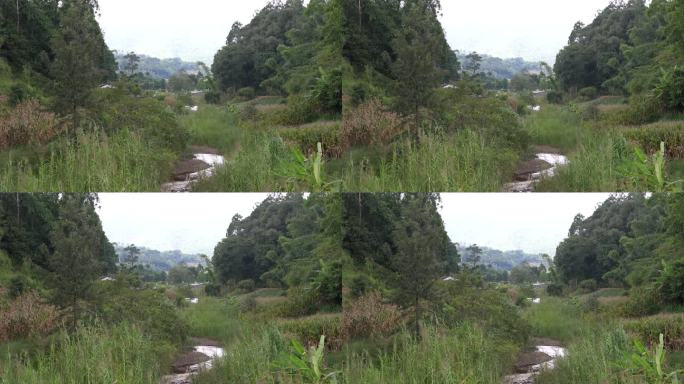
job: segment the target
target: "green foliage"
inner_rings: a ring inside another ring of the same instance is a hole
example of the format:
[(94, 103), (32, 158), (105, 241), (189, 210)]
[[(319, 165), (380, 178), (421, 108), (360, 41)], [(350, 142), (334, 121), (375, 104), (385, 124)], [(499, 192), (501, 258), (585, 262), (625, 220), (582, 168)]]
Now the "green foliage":
[(171, 359), (174, 349), (168, 344), (152, 338), (134, 326), (125, 323), (110, 328), (99, 326), (82, 327), (72, 334), (61, 332), (49, 345), (45, 350), (39, 351), (33, 356), (27, 356), (9, 361), (9, 368), (0, 373), (0, 383), (6, 384), (15, 383), (37, 384), (49, 382), (58, 384), (75, 383), (106, 383), (117, 382), (135, 384), (151, 384), (158, 383)]
[(337, 314), (318, 314), (312, 316), (296, 318), (297, 319), (278, 320), (277, 325), (278, 329), (285, 335), (290, 335), (305, 345), (315, 344), (323, 334), (328, 340), (328, 349), (339, 349), (341, 345), (341, 317)]
[(254, 280), (250, 279), (244, 279), (246, 280), (242, 280), (237, 283), (237, 288), (245, 292), (253, 292), (255, 288), (255, 284)]
[(674, 111), (684, 111), (684, 68), (675, 65), (673, 68), (666, 71), (664, 70), (661, 78), (655, 88), (655, 96), (667, 110)]
[(319, 142), (325, 150), (325, 155), (331, 157), (340, 157), (343, 152), (340, 135), (340, 124), (336, 122), (321, 122), (319, 123), (313, 123), (298, 127), (277, 129), (277, 134), (287, 143), (293, 145), (303, 153), (308, 153), (315, 150)]
[(287, 355), (283, 357), (281, 361), (277, 366), (301, 377), (304, 383), (316, 384), (331, 383), (337, 383), (336, 377), (339, 372), (331, 372), (324, 367), (324, 358), (325, 336), (321, 335), (318, 346), (305, 349), (297, 340), (292, 340), (291, 345), (292, 351)]
[(649, 383), (660, 384), (677, 384), (680, 382), (678, 378), (684, 371), (665, 372), (665, 352), (663, 335), (659, 334), (659, 342), (652, 352), (648, 350), (637, 340), (634, 346), (635, 352), (632, 353), (628, 369), (634, 376), (641, 377)]
[(587, 279), (579, 282), (578, 287), (583, 293), (589, 293), (594, 292), (598, 289), (598, 285), (595, 279)]
[(636, 336), (640, 340), (648, 345), (656, 345), (660, 342), (663, 342), (665, 347), (672, 350), (681, 350), (684, 345), (684, 319), (680, 316), (676, 314), (662, 314), (633, 320), (626, 322), (625, 329)]

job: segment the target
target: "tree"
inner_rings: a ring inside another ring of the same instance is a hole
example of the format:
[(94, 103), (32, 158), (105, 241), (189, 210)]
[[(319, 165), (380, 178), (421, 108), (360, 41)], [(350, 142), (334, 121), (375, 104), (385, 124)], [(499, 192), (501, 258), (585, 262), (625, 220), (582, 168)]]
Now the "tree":
[(124, 248), (124, 250), (126, 253), (123, 260), (124, 263), (128, 264), (129, 268), (132, 268), (138, 261), (141, 252), (139, 248), (132, 244), (131, 244)]
[(52, 70), (55, 80), (55, 89), (57, 97), (57, 109), (63, 113), (72, 115), (73, 129), (77, 128), (79, 123), (78, 108), (86, 106), (92, 90), (106, 77), (106, 73), (97, 66), (104, 61), (106, 47), (101, 40), (101, 32), (94, 16), (93, 8), (83, 1), (79, 0), (65, 0), (60, 10), (61, 15), (60, 26), (52, 42), (55, 59), (52, 65)]
[(59, 204), (59, 218), (55, 223), (50, 235), (54, 250), (49, 262), (52, 271), (50, 278), (52, 285), (55, 289), (55, 300), (60, 306), (71, 309), (71, 327), (75, 329), (80, 313), (80, 301), (90, 298), (92, 283), (99, 277), (103, 270), (103, 264), (98, 256), (102, 253), (102, 242), (98, 230), (99, 219), (95, 213), (94, 202), (96, 197), (92, 195), (74, 194), (66, 194), (61, 197)]
[(470, 264), (471, 270), (474, 270), (480, 262), (482, 257), (483, 251), (476, 243), (466, 248), (466, 256), (463, 262)]
[(140, 61), (140, 57), (134, 52), (132, 51), (127, 54), (123, 57), (126, 59), (126, 63), (124, 66), (124, 70), (128, 71), (129, 76), (133, 76), (137, 71), (139, 67)]
[(418, 131), (420, 123), (420, 109), (431, 104), (435, 89), (445, 78), (448, 73), (439, 67), (439, 54), (443, 45), (440, 39), (444, 37), (439, 23), (432, 19), (430, 9), (415, 1), (406, 3), (399, 36), (393, 40), (392, 47), (396, 55), (396, 59), (392, 65), (392, 72), (394, 79), (394, 93), (396, 97), (396, 108), (407, 115), (413, 115), (414, 119), (413, 127), (415, 137), (418, 137)]
[(391, 268), (393, 272), (393, 278), (399, 302), (408, 307), (412, 307), (415, 338), (420, 338), (421, 300), (429, 300), (434, 296), (433, 287), (435, 282), (445, 270), (446, 260), (446, 249), (443, 245), (443, 223), (437, 211), (436, 202), (433, 195), (408, 195), (402, 205), (401, 218), (395, 224), (393, 235), (397, 250), (391, 261)]

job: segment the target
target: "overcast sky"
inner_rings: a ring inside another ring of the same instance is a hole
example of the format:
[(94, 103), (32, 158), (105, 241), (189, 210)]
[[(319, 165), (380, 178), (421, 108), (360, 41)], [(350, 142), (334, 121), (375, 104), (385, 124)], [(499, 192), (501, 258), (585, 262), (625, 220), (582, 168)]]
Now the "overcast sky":
[[(180, 57), (189, 61), (201, 60), (210, 63), (217, 50), (222, 47), (234, 21), (248, 23), (254, 14), (266, 4), (269, 0), (100, 0), (101, 15), (100, 20), (109, 48), (125, 52), (130, 51), (163, 58)], [(441, 21), (446, 31), (448, 40), (453, 49), (491, 54), (500, 57), (523, 57), (527, 59), (553, 61), (558, 50), (564, 46), (575, 22), (581, 20), (587, 23), (591, 22), (599, 9), (604, 8), (611, 0), (476, 0), (442, 0), (443, 14)]]
[[(125, 244), (134, 244), (163, 251), (178, 249), (188, 253), (204, 253), (212, 256), (214, 247), (224, 236), (234, 214), (249, 215), (257, 203), (264, 200), (268, 194), (113, 194), (101, 193), (100, 198), (100, 215), (104, 229), (110, 241)], [(448, 234), (453, 241), (465, 244), (477, 244), (504, 250), (521, 249), (528, 252), (554, 254), (557, 244), (564, 239), (575, 215), (579, 213), (590, 216), (598, 204), (608, 198), (608, 194), (442, 194), (443, 206), (442, 215)]]

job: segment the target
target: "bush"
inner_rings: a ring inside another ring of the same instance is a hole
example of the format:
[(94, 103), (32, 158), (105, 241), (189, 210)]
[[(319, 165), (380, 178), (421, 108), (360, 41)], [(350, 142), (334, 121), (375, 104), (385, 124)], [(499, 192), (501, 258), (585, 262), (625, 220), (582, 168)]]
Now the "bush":
[(272, 306), (273, 315), (277, 317), (293, 317), (306, 316), (316, 312), (318, 308), (318, 299), (316, 296), (314, 291), (308, 290), (302, 287), (292, 287), (288, 289), (287, 297), (287, 301), (276, 304)]
[(659, 315), (632, 321), (625, 323), (625, 329), (635, 335), (644, 342), (650, 345), (657, 345), (659, 341), (659, 335), (663, 333), (665, 341), (665, 345), (667, 349), (676, 350), (680, 350), (684, 349), (684, 317), (679, 314), (675, 315)]
[(56, 117), (53, 113), (43, 111), (37, 100), (28, 100), (18, 104), (15, 109), (4, 115), (0, 116), (0, 149), (19, 145), (40, 144), (44, 144), (55, 138), (63, 129), (63, 125), (59, 124)]
[(9, 295), (12, 299), (16, 298), (25, 292), (32, 288), (29, 280), (23, 275), (18, 275), (10, 279), (9, 286)]
[(247, 296), (241, 298), (239, 302), (239, 307), (240, 311), (244, 313), (253, 311), (256, 309), (257, 305), (255, 297), (251, 295), (247, 295)]
[(246, 280), (242, 280), (237, 283), (237, 288), (243, 291), (244, 292), (252, 292), (254, 291), (256, 286), (254, 280), (250, 279), (244, 279)]
[(679, 121), (673, 122), (661, 122), (640, 126), (621, 129), (621, 132), (626, 139), (640, 147), (645, 153), (652, 154), (660, 151), (660, 145), (663, 141), (666, 146), (667, 156), (675, 158), (684, 158), (684, 123)]
[(638, 287), (631, 290), (629, 294), (629, 299), (622, 307), (622, 314), (629, 317), (636, 317), (650, 315), (658, 312), (660, 305), (660, 300), (656, 291), (649, 287)]
[(210, 104), (220, 104), (221, 102), (221, 93), (217, 91), (207, 91), (204, 96), (206, 102)]
[(341, 144), (340, 131), (339, 133), (340, 125), (338, 122), (328, 122), (324, 123), (313, 123), (299, 127), (278, 129), (277, 132), (284, 141), (298, 148), (303, 154), (307, 155), (315, 151), (319, 142), (322, 143), (324, 154), (329, 157), (338, 158), (343, 154), (343, 147)]
[(217, 283), (207, 283), (204, 288), (205, 292), (208, 296), (213, 296), (217, 297), (221, 295), (221, 285)]
[(345, 340), (377, 336), (386, 336), (392, 334), (401, 326), (402, 318), (401, 313), (396, 305), (384, 303), (379, 292), (370, 292), (349, 303), (345, 303), (342, 319), (342, 335)]
[(372, 99), (351, 110), (345, 110), (341, 134), (341, 142), (344, 148), (348, 149), (354, 146), (361, 145), (386, 146), (394, 141), (394, 139), (406, 131), (401, 117), (397, 114), (386, 109), (378, 99)]
[(579, 90), (578, 95), (582, 98), (586, 100), (592, 100), (598, 97), (598, 92), (597, 88), (593, 87), (586, 87)]
[(288, 98), (287, 108), (277, 110), (270, 114), (268, 123), (275, 125), (280, 125), (293, 126), (307, 123), (315, 120), (317, 116), (316, 109), (316, 105), (311, 102), (308, 98), (300, 95), (293, 95)]
[(9, 91), (9, 102), (11, 106), (16, 106), (24, 101), (29, 100), (35, 98), (36, 94), (35, 90), (26, 84), (24, 83), (17, 83), (12, 86)]
[(655, 288), (659, 296), (664, 303), (678, 305), (684, 304), (684, 261), (680, 260), (670, 264), (663, 261), (663, 270), (660, 276), (656, 279)]
[[(146, 289), (141, 290), (123, 286), (122, 282), (118, 279), (113, 283), (97, 285), (94, 297), (98, 298), (94, 305), (94, 315), (107, 324), (133, 323), (152, 338), (167, 341), (175, 344), (183, 342), (187, 333), (187, 326), (181, 319), (173, 303), (168, 300), (164, 293)], [(183, 300), (183, 296), (179, 296), (177, 299)]]
[(594, 292), (598, 289), (598, 285), (595, 279), (587, 279), (582, 281), (578, 284), (578, 288), (584, 293), (589, 293)]
[(238, 96), (248, 100), (251, 100), (255, 98), (256, 94), (256, 92), (254, 88), (250, 87), (245, 87), (238, 90), (237, 93)]
[(558, 283), (549, 283), (546, 288), (546, 293), (551, 296), (563, 296), (563, 293), (564, 287), (562, 284)]
[(674, 68), (664, 72), (655, 90), (655, 96), (666, 109), (673, 111), (684, 111), (684, 67), (675, 66)]
[(20, 295), (10, 302), (8, 306), (4, 308), (0, 307), (0, 342), (21, 338), (46, 335), (50, 333), (57, 327), (60, 316), (57, 308), (49, 304), (44, 303), (36, 292), (30, 291)]
[(285, 334), (290, 334), (305, 345), (317, 345), (321, 335), (326, 335), (326, 346), (331, 349), (336, 350), (342, 346), (341, 329), (341, 317), (336, 314), (320, 314), (307, 317), (289, 320), (282, 320), (278, 321), (278, 328)]
[(563, 93), (559, 91), (553, 90), (551, 90), (547, 92), (547, 100), (549, 103), (556, 104), (561, 104), (563, 101)]

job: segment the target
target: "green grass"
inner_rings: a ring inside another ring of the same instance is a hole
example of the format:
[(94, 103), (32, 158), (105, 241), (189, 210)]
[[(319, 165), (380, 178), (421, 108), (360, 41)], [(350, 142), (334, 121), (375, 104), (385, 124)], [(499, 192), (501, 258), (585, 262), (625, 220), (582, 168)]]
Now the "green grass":
[(532, 305), (526, 312), (524, 318), (530, 323), (532, 336), (551, 338), (566, 343), (571, 341), (582, 335), (590, 325), (582, 318), (581, 310), (578, 306), (566, 300), (552, 297), (543, 297), (540, 304)]
[(203, 297), (198, 303), (190, 306), (183, 310), (182, 317), (188, 325), (192, 336), (208, 338), (226, 344), (230, 343), (243, 334), (244, 329), (243, 324), (238, 318), (238, 310), (235, 305), (224, 299), (220, 299), (209, 297)]
[(218, 149), (226, 156), (230, 156), (231, 153), (236, 150), (241, 138), (242, 131), (238, 124), (236, 116), (224, 107), (220, 107), (209, 105), (202, 105), (198, 112), (179, 117), (179, 124), (184, 127), (190, 132), (192, 144), (207, 146)]
[(127, 192), (150, 191), (159, 191), (161, 184), (168, 179), (172, 165), (177, 156), (170, 151), (151, 147), (137, 135), (126, 131), (121, 131), (109, 137), (99, 133), (80, 134), (76, 142), (63, 140), (53, 143), (47, 153), (42, 154), (37, 158), (13, 158), (9, 155), (4, 155), (7, 161), (0, 165), (0, 191), (8, 192), (15, 191), (31, 192), (42, 191), (77, 192), (92, 191)]
[(74, 383), (103, 384), (119, 383), (136, 384), (157, 384), (168, 366), (175, 351), (173, 346), (152, 340), (135, 327), (123, 324), (109, 329), (97, 327), (85, 327), (70, 335), (64, 332), (46, 349), (37, 353), (26, 360), (15, 358), (8, 358), (8, 366), (0, 374), (0, 384), (70, 384)]
[(567, 108), (553, 105), (544, 105), (540, 112), (531, 114), (524, 119), (524, 125), (525, 129), (530, 135), (533, 144), (551, 146), (559, 149), (565, 153), (569, 153), (575, 150), (583, 135), (587, 133), (582, 124), (580, 116)]
[(344, 159), (345, 164), (331, 170), (331, 179), (342, 181), (344, 191), (359, 191), (384, 192), (388, 191), (409, 192), (447, 191), (460, 192), (477, 192), (501, 191), (505, 182), (509, 180), (519, 156), (511, 150), (488, 146), (477, 133), (467, 130), (454, 135), (446, 135), (424, 136), (418, 145), (406, 142), (399, 144), (388, 156), (376, 161), (370, 160), (374, 156), (351, 156)]
[(348, 357), (343, 370), (343, 383), (385, 384), (398, 383), (458, 383), (481, 384), (500, 384), (503, 376), (508, 373), (517, 352), (517, 347), (494, 340), (479, 328), (467, 325), (454, 330), (439, 330), (430, 328), (426, 329), (422, 340), (418, 343), (407, 333), (400, 334), (392, 348), (374, 359), (364, 354), (353, 354)]

